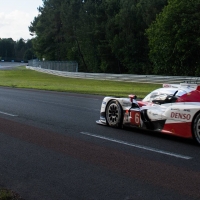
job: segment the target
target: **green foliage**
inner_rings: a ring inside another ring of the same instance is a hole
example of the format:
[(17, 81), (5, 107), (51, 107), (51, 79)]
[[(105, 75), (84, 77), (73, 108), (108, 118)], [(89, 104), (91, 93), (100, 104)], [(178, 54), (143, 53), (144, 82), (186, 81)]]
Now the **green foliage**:
[(17, 61), (27, 61), (34, 58), (33, 53), (31, 40), (25, 41), (21, 38), (21, 39), (17, 41), (13, 41), (12, 38), (7, 38), (9, 39), (0, 39), (0, 56), (1, 60), (10, 61), (12, 60)]
[(39, 15), (34, 18), (29, 27), (30, 33), (35, 36), (32, 40), (26, 42), (22, 39), (16, 42), (11, 39), (0, 39), (0, 58), (6, 60), (28, 60), (36, 56), (40, 59), (53, 60), (76, 60), (79, 64), (79, 71), (88, 72), (123, 73), (146, 74), (175, 75), (200, 76), (200, 57), (198, 52), (200, 51), (200, 0), (132, 0), (49, 0), (43, 0), (43, 6), (39, 8)]
[(10, 38), (6, 39), (0, 39), (0, 55), (1, 59), (6, 60), (8, 59), (11, 60), (14, 58), (14, 44), (15, 44), (13, 40)]
[(129, 73), (137, 73), (143, 74), (151, 71), (150, 64), (148, 57), (148, 44), (146, 36), (144, 35), (145, 30), (163, 8), (167, 1), (168, 0), (132, 0), (134, 1), (126, 0), (68, 0), (64, 1), (60, 0), (45, 0), (43, 6), (39, 8), (40, 14), (34, 19), (29, 28), (30, 32), (36, 36), (33, 42), (34, 53), (41, 59), (44, 58), (47, 60), (77, 60), (79, 64), (79, 70), (86, 72)]
[(200, 58), (199, 54), (200, 50), (200, 25), (200, 11), (199, 13), (200, 5), (200, 0), (180, 0), (169, 0), (168, 4), (163, 10), (163, 12), (158, 15), (155, 22), (151, 25), (147, 31), (147, 33), (149, 40), (150, 54), (149, 52), (150, 58), (154, 65), (154, 74), (178, 75), (200, 76)]
[(11, 194), (12, 196), (11, 192), (7, 190), (1, 189), (0, 192), (0, 200), (11, 200), (12, 199)]
[(20, 196), (20, 195), (10, 190), (6, 189), (0, 189), (0, 200), (23, 200)]
[[(36, 56), (41, 59), (45, 58), (47, 60), (63, 60), (62, 57), (65, 51), (65, 48), (63, 47), (64, 39), (64, 33), (62, 30), (61, 14), (62, 0), (47, 0), (49, 1), (44, 1), (44, 6), (39, 8), (39, 10), (41, 14), (36, 17), (29, 28), (30, 32), (34, 35), (35, 33), (37, 36), (33, 41), (33, 46)], [(66, 57), (64, 54), (64, 59), (66, 59)]]

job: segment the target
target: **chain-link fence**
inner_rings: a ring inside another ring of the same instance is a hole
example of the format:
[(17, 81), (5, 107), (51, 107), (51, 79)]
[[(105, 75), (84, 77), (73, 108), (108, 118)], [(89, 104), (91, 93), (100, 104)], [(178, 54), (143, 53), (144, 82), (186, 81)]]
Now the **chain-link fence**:
[(43, 61), (33, 60), (29, 60), (28, 63), (29, 67), (30, 66), (46, 69), (61, 71), (74, 72), (78, 72), (78, 63), (75, 61)]

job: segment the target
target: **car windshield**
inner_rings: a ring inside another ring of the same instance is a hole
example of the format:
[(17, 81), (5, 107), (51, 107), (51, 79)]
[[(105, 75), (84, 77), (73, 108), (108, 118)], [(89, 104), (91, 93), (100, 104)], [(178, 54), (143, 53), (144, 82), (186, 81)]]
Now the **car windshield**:
[[(177, 88), (162, 88), (155, 90), (146, 96), (142, 101), (145, 102), (151, 102), (156, 99), (164, 100), (169, 95), (174, 95), (177, 90)], [(183, 90), (178, 90), (178, 93), (177, 91), (176, 96), (181, 96), (187, 92)]]

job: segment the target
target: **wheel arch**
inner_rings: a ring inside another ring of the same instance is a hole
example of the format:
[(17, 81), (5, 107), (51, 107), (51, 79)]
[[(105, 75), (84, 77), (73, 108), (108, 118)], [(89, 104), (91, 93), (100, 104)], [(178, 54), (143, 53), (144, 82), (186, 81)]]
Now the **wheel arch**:
[(195, 135), (194, 129), (194, 125), (196, 117), (200, 114), (200, 110), (198, 110), (193, 117), (191, 125), (191, 131), (193, 139), (200, 145), (200, 139), (198, 140)]
[(110, 98), (106, 104), (105, 110), (106, 110), (108, 106), (111, 101), (117, 101), (120, 105), (121, 106), (120, 102), (115, 98), (111, 98), (111, 100)]
[(192, 119), (192, 127), (191, 125), (192, 132), (193, 134), (193, 127), (192, 129), (194, 122), (194, 121), (196, 118), (196, 117), (200, 112), (200, 110), (198, 110), (194, 115)]
[(118, 102), (123, 112), (123, 110), (124, 110), (122, 105), (121, 104), (120, 99), (116, 98), (110, 98), (106, 103), (105, 110), (105, 112), (108, 106), (111, 101), (115, 101)]

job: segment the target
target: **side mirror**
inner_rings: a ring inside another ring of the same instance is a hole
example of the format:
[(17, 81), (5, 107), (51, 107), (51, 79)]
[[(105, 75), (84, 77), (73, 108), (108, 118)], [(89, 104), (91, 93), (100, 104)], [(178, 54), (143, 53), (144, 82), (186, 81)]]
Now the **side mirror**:
[(138, 102), (136, 100), (137, 96), (135, 95), (129, 95), (130, 100), (132, 104), (131, 108), (139, 108)]
[(130, 102), (134, 101), (133, 100), (133, 99), (137, 99), (137, 96), (132, 94), (130, 96), (129, 94)]

